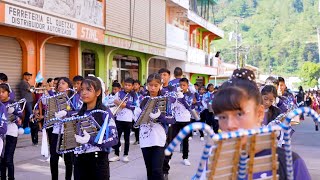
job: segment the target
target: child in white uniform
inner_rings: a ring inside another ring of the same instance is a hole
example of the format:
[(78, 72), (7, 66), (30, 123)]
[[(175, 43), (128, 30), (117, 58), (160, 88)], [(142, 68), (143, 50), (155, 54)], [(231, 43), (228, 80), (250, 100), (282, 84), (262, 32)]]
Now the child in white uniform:
[[(166, 131), (168, 124), (174, 123), (174, 118), (172, 117), (166, 116), (166, 114), (162, 114), (159, 109), (156, 113), (150, 113), (150, 123), (146, 124), (140, 125), (140, 134), (139, 139), (140, 145), (143, 155), (147, 171), (148, 180), (163, 180), (164, 176), (163, 175), (164, 149), (166, 142)], [(150, 97), (156, 97), (161, 95), (160, 86), (161, 88), (161, 79), (160, 75), (155, 73), (150, 75), (147, 80), (147, 90), (148, 88), (147, 96), (151, 96), (146, 98), (141, 102), (140, 106), (142, 110)], [(172, 102), (173, 100), (169, 101)]]

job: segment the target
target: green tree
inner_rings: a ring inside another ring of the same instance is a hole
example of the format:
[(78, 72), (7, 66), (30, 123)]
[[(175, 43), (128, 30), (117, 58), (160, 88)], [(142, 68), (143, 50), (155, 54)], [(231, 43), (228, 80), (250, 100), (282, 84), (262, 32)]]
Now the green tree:
[(293, 5), (294, 8), (296, 12), (300, 13), (304, 11), (304, 6), (302, 1), (300, 0), (294, 0)]
[(303, 59), (306, 61), (319, 62), (319, 61), (318, 44), (316, 43), (307, 43), (305, 47), (303, 53)]
[[(300, 66), (305, 62), (310, 61), (320, 63), (317, 42), (317, 24), (320, 24), (320, 19), (317, 13), (318, 6), (318, 1), (314, 0), (219, 0), (215, 6), (214, 17), (219, 20), (217, 26), (225, 31), (225, 35), (236, 29), (235, 19), (240, 21), (238, 29), (242, 35), (242, 45), (251, 47), (249, 56), (246, 62), (252, 65), (257, 66), (262, 74), (269, 74), (270, 59), (272, 63), (273, 74), (281, 76), (295, 76), (299, 71)], [(234, 50), (234, 41), (230, 42), (226, 37), (218, 41), (214, 41), (216, 50), (220, 50), (224, 61), (233, 63), (235, 59)]]
[(311, 62), (313, 61), (312, 52), (309, 51), (307, 55), (307, 60)]
[(306, 62), (302, 64), (299, 74), (300, 78), (302, 78), (303, 82), (303, 84), (309, 87), (313, 87), (317, 85), (318, 85), (318, 78), (320, 78), (320, 65), (316, 63), (310, 62)]
[(253, 8), (256, 8), (258, 4), (258, 0), (253, 0)]
[(244, 24), (241, 25), (241, 30), (247, 32), (249, 31), (250, 27)]
[(246, 1), (243, 1), (242, 6), (241, 4), (240, 17), (245, 18), (250, 16), (251, 14), (250, 8), (249, 7)]

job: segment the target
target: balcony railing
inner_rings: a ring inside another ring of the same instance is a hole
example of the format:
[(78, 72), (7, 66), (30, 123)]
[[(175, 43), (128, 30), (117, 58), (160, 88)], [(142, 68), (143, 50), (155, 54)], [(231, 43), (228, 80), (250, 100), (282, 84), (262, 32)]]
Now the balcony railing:
[(179, 28), (174, 26), (175, 25), (167, 24), (167, 30), (166, 35), (167, 33), (167, 46), (181, 49), (186, 51), (188, 48), (188, 32)]
[(200, 49), (199, 49), (189, 46), (188, 51), (188, 62), (200, 64), (202, 65), (206, 65), (205, 58), (206, 60), (206, 52)]
[(208, 54), (208, 53), (200, 49), (199, 49), (189, 46), (188, 51), (188, 62), (194, 63), (206, 66), (211, 67), (217, 68), (219, 65), (218, 58), (215, 58), (214, 54), (212, 53)]

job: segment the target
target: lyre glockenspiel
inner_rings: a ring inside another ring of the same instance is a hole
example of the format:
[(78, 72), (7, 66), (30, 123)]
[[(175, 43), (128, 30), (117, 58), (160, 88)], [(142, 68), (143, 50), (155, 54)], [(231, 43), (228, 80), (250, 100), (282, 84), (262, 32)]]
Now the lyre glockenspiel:
[[(14, 112), (15, 111), (18, 113), (22, 113), (24, 110), (26, 103), (26, 99), (24, 98), (14, 103), (10, 104), (9, 103), (6, 107), (8, 112), (9, 107), (10, 108), (14, 108)], [(7, 118), (8, 122), (14, 122), (16, 120), (16, 116), (12, 113), (8, 113)]]
[(150, 122), (150, 118), (149, 115), (150, 113), (154, 113), (155, 110), (160, 110), (161, 114), (165, 114), (165, 116), (168, 112), (170, 107), (168, 102), (169, 98), (168, 96), (160, 96), (156, 97), (149, 97), (149, 98), (141, 113), (133, 127), (137, 127), (143, 124), (146, 124)]
[[(277, 141), (275, 132), (280, 130), (281, 126), (271, 126), (248, 130), (242, 130), (231, 132), (227, 132), (216, 134), (214, 134), (210, 126), (203, 123), (192, 123), (181, 130), (177, 136), (169, 145), (165, 151), (166, 155), (170, 155), (173, 151), (175, 146), (179, 144), (186, 136), (194, 130), (205, 130), (210, 136), (205, 146), (197, 172), (193, 179), (198, 179), (202, 178), (207, 179), (216, 179), (220, 180), (225, 179), (244, 179), (247, 177), (252, 177), (255, 175), (265, 171), (271, 171), (270, 179), (277, 179), (278, 177), (277, 173), (278, 163), (277, 155), (276, 153)], [(255, 153), (267, 149), (271, 149), (269, 154), (257, 157)]]
[(55, 113), (64, 110), (68, 110), (69, 106), (67, 94), (65, 93), (60, 93), (56, 95), (43, 98), (43, 101), (46, 101), (46, 108), (44, 120), (44, 124), (46, 128), (52, 127), (55, 122), (56, 124), (56, 121), (49, 121), (55, 118)]
[(59, 130), (58, 143), (56, 148), (58, 153), (61, 154), (72, 152), (77, 148), (81, 151), (81, 144), (77, 143), (75, 137), (75, 135), (77, 135), (83, 136), (84, 129), (90, 136), (96, 136), (101, 128), (101, 127), (96, 121), (92, 115), (92, 114), (97, 113), (108, 113), (105, 111), (100, 110), (96, 110), (87, 115), (81, 116), (76, 116), (68, 118), (65, 118), (59, 121), (58, 126), (59, 124)]

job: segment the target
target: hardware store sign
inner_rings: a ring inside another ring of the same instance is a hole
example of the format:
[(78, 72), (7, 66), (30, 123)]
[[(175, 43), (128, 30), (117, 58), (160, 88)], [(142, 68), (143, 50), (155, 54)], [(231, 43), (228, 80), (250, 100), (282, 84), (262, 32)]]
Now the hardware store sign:
[(67, 20), (51, 16), (30, 10), (10, 5), (6, 4), (5, 7), (5, 23), (11, 25), (42, 32), (74, 38), (78, 37), (77, 36), (77, 23), (72, 22)]

